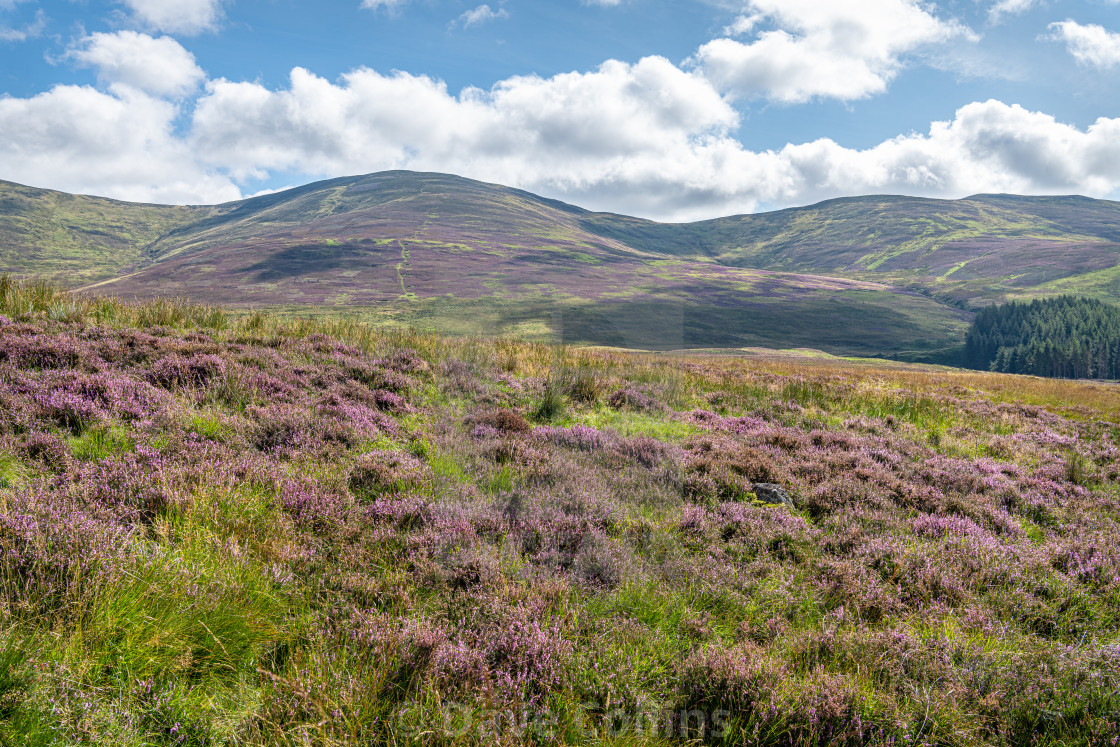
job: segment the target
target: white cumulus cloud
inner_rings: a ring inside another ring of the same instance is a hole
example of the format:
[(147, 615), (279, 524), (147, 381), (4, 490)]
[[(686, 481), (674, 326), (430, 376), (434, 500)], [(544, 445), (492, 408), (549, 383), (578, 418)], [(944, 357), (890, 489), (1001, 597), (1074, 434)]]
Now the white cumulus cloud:
[(356, 70), (334, 83), (297, 68), (285, 90), (271, 90), (257, 83), (211, 81), (194, 114), (191, 142), (208, 166), (241, 180), (291, 172), (323, 177), (399, 168), (450, 172), (524, 188), (591, 207), (666, 219), (688, 219), (798, 204), (849, 194), (886, 192), (951, 197), (986, 191), (1110, 194), (1120, 188), (1120, 120), (1102, 119), (1084, 131), (1043, 114), (991, 100), (962, 107), (951, 121), (933, 123), (928, 133), (903, 135), (867, 149), (849, 149), (827, 138), (756, 153), (730, 135), (740, 122), (737, 113), (709, 82), (661, 58), (646, 58), (635, 64), (610, 61), (593, 72), (507, 79), (489, 90), (467, 89), (455, 96), (439, 80), (397, 72), (388, 76), (368, 69)]
[(125, 30), (112, 33), (94, 33), (84, 38), (69, 50), (67, 56), (80, 65), (96, 68), (99, 80), (110, 85), (123, 85), (160, 96), (181, 96), (194, 91), (205, 78), (205, 72), (197, 65), (193, 55), (172, 38), (166, 36), (154, 38), (146, 34)]
[(212, 30), (217, 27), (222, 15), (221, 0), (121, 0), (140, 24), (149, 29), (171, 33), (194, 34)]
[(0, 178), (61, 189), (158, 202), (213, 202), (237, 198), (241, 185), (283, 174), (287, 182), (395, 169), (441, 171), (510, 185), (589, 207), (669, 220), (686, 220), (808, 203), (842, 195), (882, 193), (959, 197), (978, 192), (1120, 194), (1120, 119), (1102, 118), (1082, 129), (1047, 114), (993, 100), (971, 103), (921, 133), (903, 134), (867, 148), (850, 148), (829, 138), (754, 151), (736, 137), (741, 119), (726, 97), (699, 71), (682, 69), (663, 58), (651, 57), (632, 63), (609, 61), (593, 70), (546, 77), (524, 76), (505, 79), (491, 88), (450, 91), (443, 82), (426, 76), (358, 69), (332, 81), (297, 67), (280, 90), (254, 82), (209, 80), (196, 102), (163, 99), (116, 75), (107, 91), (64, 85), (30, 98), (0, 97)]
[(216, 167), (229, 168), (236, 178), (257, 177), (275, 171), (295, 171), (322, 176), (400, 168), (445, 171), (556, 193), (598, 188), (618, 179), (667, 181), (672, 171), (696, 184), (708, 179), (705, 172), (683, 173), (697, 162), (690, 156), (738, 122), (736, 113), (705, 81), (662, 58), (650, 57), (633, 64), (612, 61), (589, 73), (570, 73), (547, 78), (531, 76), (510, 78), (485, 91), (471, 87), (454, 96), (441, 81), (400, 72), (389, 75), (366, 69), (353, 71), (334, 84), (297, 67), (286, 90), (273, 91), (255, 83), (213, 81), (199, 102), (193, 119), (193, 148)]
[(239, 198), (240, 190), (226, 177), (204, 170), (186, 142), (174, 134), (173, 122), (179, 112), (174, 104), (131, 89), (109, 94), (89, 87), (60, 85), (31, 98), (0, 97), (0, 162), (3, 166), (2, 178), (31, 185), (129, 200), (168, 203), (210, 203)]
[(708, 42), (700, 47), (693, 60), (719, 89), (735, 97), (768, 98), (789, 103), (803, 102), (815, 98), (858, 99), (883, 92), (902, 67), (906, 54), (969, 32), (957, 23), (938, 19), (916, 0), (748, 0), (745, 14), (726, 31), (737, 36), (751, 31), (767, 20), (774, 28), (760, 32), (754, 40), (745, 42), (727, 37)]
[(1083, 25), (1071, 20), (1050, 24), (1051, 38), (1065, 43), (1069, 51), (1079, 64), (1100, 68), (1110, 68), (1120, 65), (1120, 33), (1110, 32), (1101, 26), (1092, 24)]
[(844, 148), (828, 139), (786, 147), (778, 154), (793, 166), (798, 178), (791, 183), (794, 193), (815, 198), (882, 191), (942, 197), (958, 197), (980, 192), (1039, 193), (1083, 193), (1102, 197), (1120, 189), (1120, 119), (1099, 119), (1084, 131), (1044, 114), (994, 100), (969, 104), (959, 109), (952, 121), (933, 123), (928, 133), (900, 136), (863, 151)]

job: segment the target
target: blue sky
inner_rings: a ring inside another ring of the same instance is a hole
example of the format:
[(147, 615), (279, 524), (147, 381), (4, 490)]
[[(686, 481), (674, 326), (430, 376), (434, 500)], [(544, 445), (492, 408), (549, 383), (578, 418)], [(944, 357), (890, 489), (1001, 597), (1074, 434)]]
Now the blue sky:
[(172, 203), (219, 202), (327, 177), (397, 168), (443, 171), (517, 186), (588, 207), (679, 221), (802, 204), (837, 196), (884, 192), (956, 198), (979, 192), (1071, 193), (1120, 198), (1120, 4), (1111, 0), (726, 0), (690, 1), (358, 0), (312, 3), (294, 0), (0, 0), (0, 178), (32, 185), (135, 200)]

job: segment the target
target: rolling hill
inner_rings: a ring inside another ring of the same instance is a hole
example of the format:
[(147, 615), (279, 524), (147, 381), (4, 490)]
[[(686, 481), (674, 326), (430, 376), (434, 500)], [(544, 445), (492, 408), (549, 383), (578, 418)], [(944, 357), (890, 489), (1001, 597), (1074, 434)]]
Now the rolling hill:
[(512, 334), (533, 338), (654, 349), (709, 347), (814, 347), (838, 354), (926, 356), (959, 344), (974, 307), (1007, 298), (1071, 291), (1120, 300), (1120, 203), (1077, 197), (978, 196), (954, 201), (882, 196), (831, 200), (814, 206), (684, 224), (665, 224), (619, 215), (596, 213), (515, 189), (448, 175), (397, 171), (335, 179), (228, 204), (205, 207), (140, 205), (0, 183), (0, 272), (57, 280), (90, 292), (132, 297), (179, 296), (236, 307), (270, 308), (291, 313), (338, 313), (459, 333)]
[(1111, 294), (1093, 275), (1114, 269), (1120, 261), (1120, 203), (1074, 196), (1028, 197), (1009, 195), (980, 195), (954, 201), (892, 196), (855, 197), (831, 200), (812, 206), (680, 225), (660, 224), (613, 216), (592, 216), (586, 223), (601, 233), (639, 248), (658, 247), (687, 254), (700, 252), (723, 265), (842, 275), (915, 286), (953, 302), (974, 307), (1007, 297), (1047, 292), (1051, 284), (1080, 279), (1091, 289)]

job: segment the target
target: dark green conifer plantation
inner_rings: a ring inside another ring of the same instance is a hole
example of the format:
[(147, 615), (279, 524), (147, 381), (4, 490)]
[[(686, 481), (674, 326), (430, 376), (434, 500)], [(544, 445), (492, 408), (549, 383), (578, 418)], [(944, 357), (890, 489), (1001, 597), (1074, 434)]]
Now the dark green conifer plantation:
[(1120, 378), (1120, 308), (1097, 300), (1070, 296), (1062, 296), (1023, 303), (1015, 302), (987, 308), (978, 313), (966, 337), (965, 364), (971, 368), (1051, 377), (1113, 379)]

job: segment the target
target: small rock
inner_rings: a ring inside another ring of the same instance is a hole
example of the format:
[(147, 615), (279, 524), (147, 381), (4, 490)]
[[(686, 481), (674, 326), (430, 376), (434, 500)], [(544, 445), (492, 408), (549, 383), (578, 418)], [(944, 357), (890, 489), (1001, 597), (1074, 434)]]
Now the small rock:
[(795, 507), (795, 503), (787, 491), (779, 485), (774, 483), (755, 483), (753, 486), (753, 491), (757, 499), (768, 504), (783, 505)]

